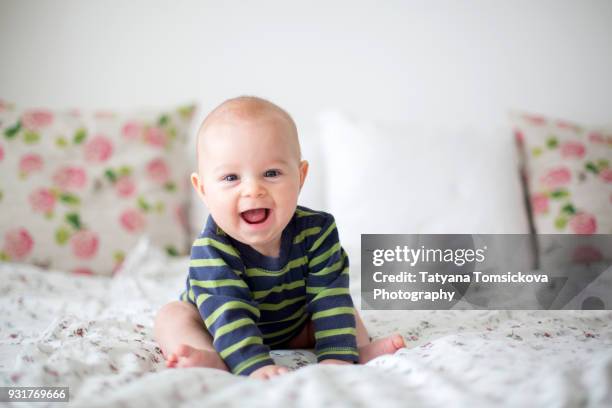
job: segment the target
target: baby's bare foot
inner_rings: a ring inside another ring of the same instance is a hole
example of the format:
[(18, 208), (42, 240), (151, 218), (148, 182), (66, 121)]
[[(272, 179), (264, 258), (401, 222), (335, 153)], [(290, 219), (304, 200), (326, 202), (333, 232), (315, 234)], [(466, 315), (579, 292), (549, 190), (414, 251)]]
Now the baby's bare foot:
[(165, 364), (170, 368), (203, 367), (209, 367), (213, 368), (226, 369), (225, 365), (215, 351), (197, 349), (186, 344), (182, 344), (177, 347), (175, 351), (169, 354)]
[(359, 348), (359, 361), (362, 365), (379, 356), (387, 354), (392, 354), (401, 348), (405, 347), (405, 343), (403, 337), (399, 334), (395, 334), (385, 338), (379, 339), (372, 342)]

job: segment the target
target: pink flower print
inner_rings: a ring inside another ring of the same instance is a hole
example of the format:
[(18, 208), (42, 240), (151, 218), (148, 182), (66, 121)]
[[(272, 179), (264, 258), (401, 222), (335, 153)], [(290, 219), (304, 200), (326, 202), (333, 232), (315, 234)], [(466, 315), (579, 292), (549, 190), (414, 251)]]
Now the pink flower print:
[(606, 169), (601, 170), (599, 174), (600, 178), (605, 182), (608, 183), (612, 183), (612, 169), (608, 168), (604, 168)]
[(73, 274), (90, 276), (93, 275), (94, 275), (94, 273), (90, 268), (86, 267), (78, 267), (72, 270)]
[(56, 199), (49, 189), (41, 188), (34, 191), (30, 194), (29, 199), (31, 205), (34, 211), (41, 212), (47, 214), (52, 213), (55, 205)]
[(576, 214), (570, 219), (569, 224), (572, 231), (577, 234), (595, 234), (597, 227), (595, 217), (590, 214), (583, 212), (579, 212), (581, 213)]
[(132, 140), (137, 140), (140, 136), (142, 133), (142, 126), (140, 123), (136, 122), (128, 122), (123, 126), (122, 130), (122, 134), (125, 139)]
[(593, 143), (602, 144), (605, 142), (604, 137), (601, 133), (597, 132), (591, 132), (588, 137), (589, 141)]
[(120, 177), (119, 177), (115, 183), (115, 189), (119, 196), (124, 197), (128, 197), (132, 195), (136, 189), (135, 185), (130, 176), (125, 175)]
[(1, 144), (0, 147), (0, 160), (1, 162), (4, 158), (4, 150)]
[(178, 223), (182, 228), (185, 232), (188, 228), (187, 212), (185, 206), (183, 205), (177, 205), (175, 208), (175, 214), (176, 220)]
[(163, 184), (167, 182), (170, 176), (170, 171), (167, 165), (163, 159), (159, 158), (150, 161), (147, 165), (147, 173), (150, 178), (155, 182), (159, 184)]
[(516, 129), (514, 130), (515, 142), (516, 142), (518, 146), (523, 146), (524, 142), (524, 136), (523, 132), (518, 129)]
[(128, 209), (123, 212), (120, 217), (120, 224), (129, 232), (133, 233), (137, 233), (144, 229), (146, 225), (146, 220), (144, 216), (137, 210), (133, 209)]
[(19, 260), (25, 258), (32, 250), (34, 243), (33, 239), (29, 233), (24, 227), (10, 230), (5, 234), (4, 251), (12, 260)]
[(68, 114), (73, 117), (80, 117), (81, 115), (81, 113), (79, 109), (73, 108), (68, 111)]
[(22, 175), (28, 175), (36, 171), (42, 170), (43, 165), (43, 161), (41, 156), (37, 154), (26, 154), (21, 157), (19, 165), (19, 170)]
[(567, 158), (582, 158), (585, 154), (585, 145), (579, 142), (569, 141), (562, 144), (560, 148), (562, 157)]
[(575, 132), (579, 132), (580, 131), (580, 127), (573, 123), (561, 120), (558, 120), (556, 124), (558, 128), (565, 130), (570, 130)]
[(71, 245), (73, 254), (78, 258), (83, 259), (89, 259), (93, 257), (96, 253), (98, 249), (99, 241), (98, 237), (94, 232), (87, 230), (80, 230), (73, 235), (71, 239)]
[(144, 138), (147, 143), (159, 147), (165, 147), (167, 140), (167, 136), (164, 130), (160, 128), (156, 127), (149, 127), (145, 132)]
[(83, 188), (85, 185), (87, 180), (87, 176), (85, 170), (79, 167), (69, 166), (65, 166), (58, 169), (53, 176), (53, 180), (56, 185), (62, 189), (67, 190), (75, 190)]
[(98, 135), (86, 143), (84, 147), (85, 157), (88, 161), (95, 162), (103, 162), (109, 159), (112, 154), (113, 150), (113, 146), (110, 140), (106, 137), (102, 135)]
[(545, 125), (547, 121), (544, 117), (535, 115), (531, 115), (525, 114), (524, 116), (523, 114), (523, 119), (535, 126), (540, 126)]
[(572, 254), (572, 261), (575, 263), (589, 263), (598, 262), (603, 260), (603, 256), (599, 249), (595, 247), (588, 245), (583, 245), (575, 248)]
[(113, 267), (111, 273), (112, 276), (115, 276), (119, 271), (123, 265), (124, 261), (122, 260), (120, 261), (118, 261)]
[(568, 168), (564, 167), (559, 167), (557, 168), (551, 169), (548, 173), (540, 178), (540, 182), (544, 185), (550, 188), (554, 188), (559, 187), (565, 185), (569, 183), (571, 179), (571, 174)]
[(112, 269), (112, 276), (114, 276), (118, 273), (122, 266), (124, 262), (125, 258), (125, 253), (122, 251), (116, 251), (114, 254), (114, 258), (115, 264)]
[(53, 115), (51, 112), (44, 110), (31, 110), (24, 113), (21, 119), (22, 120), (22, 124), (26, 129), (33, 130), (37, 130), (44, 127), (49, 126), (53, 121)]
[(548, 212), (549, 208), (549, 200), (546, 194), (541, 193), (537, 193), (531, 196), (531, 201), (532, 207), (534, 214), (543, 214)]

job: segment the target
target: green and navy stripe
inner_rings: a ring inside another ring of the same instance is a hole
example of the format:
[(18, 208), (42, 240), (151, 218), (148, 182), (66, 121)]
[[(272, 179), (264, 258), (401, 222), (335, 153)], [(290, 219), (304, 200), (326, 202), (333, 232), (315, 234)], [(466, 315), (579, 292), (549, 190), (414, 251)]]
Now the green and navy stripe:
[(310, 318), (314, 323), (317, 355), (319, 360), (330, 358), (356, 362), (358, 358), (356, 346), (354, 308), (349, 292), (348, 258), (341, 246), (333, 217), (329, 214), (299, 207), (282, 234), (280, 253), (276, 258), (264, 256), (247, 245), (237, 241), (222, 232), (211, 217), (192, 247), (189, 275), (181, 299), (197, 305), (207, 329), (213, 337), (213, 345), (233, 373), (247, 375), (260, 367), (274, 363), (269, 354), (270, 348), (279, 348), (300, 332)]

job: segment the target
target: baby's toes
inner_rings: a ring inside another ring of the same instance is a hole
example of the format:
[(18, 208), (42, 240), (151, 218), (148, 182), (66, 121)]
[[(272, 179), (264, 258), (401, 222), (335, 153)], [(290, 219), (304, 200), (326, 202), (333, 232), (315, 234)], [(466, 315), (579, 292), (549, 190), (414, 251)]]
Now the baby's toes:
[(403, 336), (397, 333), (391, 336), (391, 341), (396, 350), (406, 347), (405, 342)]
[(176, 354), (174, 353), (170, 353), (166, 361), (166, 366), (170, 368), (175, 367), (178, 361), (178, 358)]
[(185, 344), (180, 344), (177, 348), (175, 352), (176, 356), (179, 357), (188, 357), (192, 354), (193, 348)]

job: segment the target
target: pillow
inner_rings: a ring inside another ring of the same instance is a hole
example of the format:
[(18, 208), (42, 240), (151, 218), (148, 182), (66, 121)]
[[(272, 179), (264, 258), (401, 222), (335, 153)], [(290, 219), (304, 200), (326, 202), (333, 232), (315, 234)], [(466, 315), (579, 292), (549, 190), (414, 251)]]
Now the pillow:
[[(606, 234), (612, 234), (612, 127), (588, 127), (570, 121), (554, 119), (532, 114), (512, 113), (511, 118), (516, 140), (521, 152), (531, 212), (531, 221), (536, 234), (567, 234), (594, 235), (593, 239), (586, 237), (575, 240), (563, 240), (567, 244), (560, 245), (561, 240), (543, 236), (539, 238), (540, 263), (544, 264), (554, 259), (557, 264), (565, 264), (569, 261), (596, 261), (612, 258), (612, 242)], [(579, 242), (587, 244), (574, 248), (567, 248)]]
[(188, 250), (186, 212), (188, 193), (188, 169), (185, 163), (185, 145), (195, 106), (186, 106), (174, 109), (127, 113), (107, 112), (52, 111), (45, 109), (20, 109), (11, 104), (0, 103), (0, 259), (7, 261), (20, 261), (76, 273), (109, 275), (116, 271), (126, 255), (141, 236), (145, 236), (172, 255), (184, 254)]
[[(327, 113), (320, 116), (321, 135), (327, 168), (327, 193), (329, 208), (336, 218), (343, 245), (359, 248), (361, 233), (444, 234), (458, 233), (462, 234), (529, 233), (529, 228), (521, 188), (516, 156), (512, 139), (473, 131), (440, 131), (398, 123), (377, 123), (366, 120), (353, 120), (339, 113)], [(532, 247), (526, 241), (525, 254), (525, 267), (531, 266)]]

